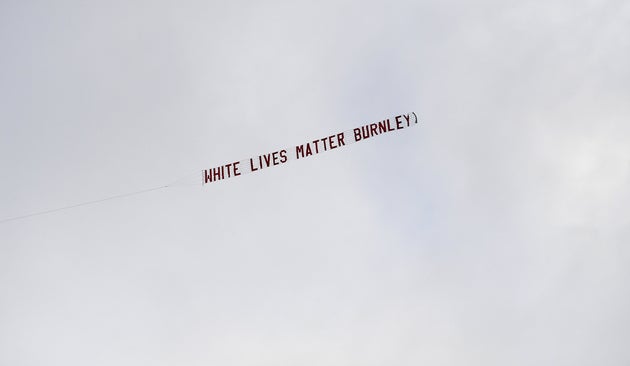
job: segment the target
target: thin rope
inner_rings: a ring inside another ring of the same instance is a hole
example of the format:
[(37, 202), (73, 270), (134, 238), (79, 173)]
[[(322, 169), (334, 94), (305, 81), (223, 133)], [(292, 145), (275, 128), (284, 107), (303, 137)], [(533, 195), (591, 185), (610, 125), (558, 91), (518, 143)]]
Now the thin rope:
[(170, 186), (169, 187), (180, 185), (201, 185), (200, 183), (190, 184), (177, 184), (177, 183), (182, 181), (191, 179), (193, 176), (194, 175), (195, 176), (199, 175), (199, 170), (195, 170), (195, 171), (181, 176), (180, 178), (173, 181), (166, 186)]
[(28, 218), (32, 217), (56, 212), (69, 209), (98, 203), (110, 200), (131, 196), (149, 192), (162, 189), (170, 187), (166, 184), (165, 186), (161, 186), (143, 190), (122, 194), (101, 199), (97, 200), (84, 202), (68, 206), (52, 209), (47, 210), (9, 218), (0, 220), (0, 224), (2, 224), (11, 221)]

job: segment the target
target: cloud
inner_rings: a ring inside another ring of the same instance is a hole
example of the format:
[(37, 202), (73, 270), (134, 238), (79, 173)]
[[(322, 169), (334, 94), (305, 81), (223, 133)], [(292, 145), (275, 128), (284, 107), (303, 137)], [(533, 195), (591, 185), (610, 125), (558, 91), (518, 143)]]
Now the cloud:
[(202, 188), (184, 186), (0, 226), (0, 363), (93, 364), (331, 364), (513, 364), (622, 365), (628, 358), (624, 340), (628, 338), (627, 242), (630, 234), (627, 209), (630, 161), (628, 118), (628, 6), (621, 2), (394, 2), (345, 2), (305, 4), (283, 2), (211, 4), (201, 2), (93, 5), (20, 3), (3, 3), (0, 38), (7, 47), (1, 65), (0, 151), (4, 173), (1, 215), (8, 216), (164, 184), (183, 176), (197, 183), (200, 170), (295, 144), (411, 110), (420, 114), (421, 127)]

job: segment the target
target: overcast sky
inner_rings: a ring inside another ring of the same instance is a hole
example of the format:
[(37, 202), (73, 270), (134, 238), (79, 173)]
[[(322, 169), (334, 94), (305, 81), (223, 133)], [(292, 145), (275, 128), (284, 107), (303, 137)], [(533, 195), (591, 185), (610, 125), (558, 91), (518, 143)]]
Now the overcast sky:
[[(630, 361), (630, 7), (629, 1), (321, 1), (223, 2), (201, 1), (0, 1), (0, 219), (160, 186), (184, 177), (176, 187), (0, 224), (0, 364), (13, 366), (144, 365), (156, 366), (247, 365), (410, 365), (628, 365)], [(421, 125), (283, 166), (200, 187), (200, 170), (286, 147), (410, 111), (418, 113)]]

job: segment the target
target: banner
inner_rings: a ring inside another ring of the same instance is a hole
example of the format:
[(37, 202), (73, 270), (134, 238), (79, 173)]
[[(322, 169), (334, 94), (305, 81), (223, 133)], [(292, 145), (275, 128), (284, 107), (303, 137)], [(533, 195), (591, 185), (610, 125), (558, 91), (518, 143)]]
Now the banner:
[(275, 166), (284, 164), (292, 160), (298, 160), (340, 148), (387, 133), (415, 126), (418, 122), (416, 114), (412, 111), (411, 113), (399, 115), (377, 122), (364, 125), (353, 129), (330, 135), (284, 149), (274, 151), (244, 160), (232, 162), (202, 171), (202, 185), (219, 181), (266, 169)]

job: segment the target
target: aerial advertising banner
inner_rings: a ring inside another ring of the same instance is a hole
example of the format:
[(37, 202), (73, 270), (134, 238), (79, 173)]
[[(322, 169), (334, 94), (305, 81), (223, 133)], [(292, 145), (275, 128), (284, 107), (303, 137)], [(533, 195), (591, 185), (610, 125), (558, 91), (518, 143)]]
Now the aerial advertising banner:
[(208, 169), (202, 171), (202, 185), (215, 182), (284, 164), (289, 161), (302, 159), (328, 151), (340, 148), (387, 133), (415, 126), (418, 122), (416, 114), (412, 112), (399, 115), (377, 122), (371, 123), (352, 129), (326, 136), (288, 148), (278, 150), (239, 161), (235, 161)]

